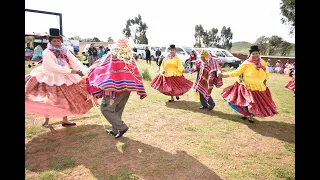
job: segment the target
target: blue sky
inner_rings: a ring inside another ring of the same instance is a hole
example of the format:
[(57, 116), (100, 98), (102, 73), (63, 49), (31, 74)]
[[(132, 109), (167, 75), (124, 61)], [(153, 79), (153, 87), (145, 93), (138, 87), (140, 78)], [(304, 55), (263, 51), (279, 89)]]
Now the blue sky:
[[(133, 18), (139, 14), (142, 16), (142, 20), (148, 24), (147, 36), (150, 44), (159, 45), (177, 44), (182, 45), (191, 46), (195, 43), (194, 32), (195, 25), (202, 24), (203, 28), (208, 30), (214, 27), (219, 29), (219, 33), (223, 26), (230, 27), (233, 33), (233, 42), (242, 41), (246, 41), (254, 43), (257, 38), (263, 35), (269, 37), (273, 35), (278, 35), (288, 42), (295, 43), (295, 37), (289, 34), (289, 27), (281, 23), (280, 4), (280, 0), (193, 0), (130, 0), (114, 1), (106, 0), (94, 0), (90, 1), (78, 0), (25, 0), (25, 8), (60, 13), (62, 13), (63, 19), (63, 35), (70, 36), (78, 35), (82, 38), (88, 38), (97, 37), (103, 41), (107, 41), (109, 36), (116, 40), (123, 37), (122, 33), (127, 19)], [(25, 33), (40, 32), (48, 32), (49, 28), (59, 28), (59, 16), (25, 12)]]

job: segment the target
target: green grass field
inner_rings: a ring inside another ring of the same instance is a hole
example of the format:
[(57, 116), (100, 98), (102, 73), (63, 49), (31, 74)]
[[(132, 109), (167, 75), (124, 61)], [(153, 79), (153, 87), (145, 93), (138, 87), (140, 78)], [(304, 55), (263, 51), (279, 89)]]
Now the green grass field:
[[(123, 119), (130, 129), (123, 137), (117, 140), (105, 133), (105, 128), (110, 128), (110, 125), (102, 115), (98, 107), (94, 107), (86, 114), (75, 117), (69, 117), (69, 120), (77, 123), (77, 127), (61, 127), (61, 119), (57, 118), (49, 120), (53, 127), (47, 128), (40, 127), (43, 117), (25, 114), (25, 169), (26, 179), (77, 179), (122, 180), (145, 179), (149, 180), (204, 179), (222, 179), (235, 180), (266, 179), (271, 180), (282, 179), (293, 180), (295, 175), (295, 102), (292, 91), (283, 87), (290, 79), (287, 75), (271, 74), (270, 79), (267, 83), (280, 114), (267, 118), (254, 118), (256, 123), (252, 124), (245, 120), (225, 103), (220, 94), (224, 88), (234, 83), (235, 78), (224, 79), (224, 85), (220, 88), (213, 88), (212, 96), (216, 103), (215, 109), (209, 112), (199, 109), (201, 103), (196, 100), (192, 89), (173, 103), (167, 103), (168, 97), (156, 91), (150, 87), (150, 80), (143, 80), (148, 95), (145, 100), (140, 100), (136, 93), (132, 93), (123, 114)], [(144, 60), (139, 60), (138, 64), (145, 77), (149, 75), (152, 80), (157, 75), (158, 68), (153, 61), (151, 66), (146, 64)], [(195, 75), (185, 74), (186, 78), (195, 81)], [(30, 72), (34, 67), (29, 69), (26, 64), (26, 73)]]

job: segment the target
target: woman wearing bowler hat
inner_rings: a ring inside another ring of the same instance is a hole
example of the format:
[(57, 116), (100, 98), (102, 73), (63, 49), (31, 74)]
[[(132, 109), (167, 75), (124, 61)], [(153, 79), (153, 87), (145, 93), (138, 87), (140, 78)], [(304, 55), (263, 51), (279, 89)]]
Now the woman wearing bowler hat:
[(51, 28), (50, 31), (49, 42), (47, 47), (43, 52), (43, 60), (42, 65), (36, 68), (29, 74), (25, 75), (25, 111), (28, 113), (42, 116), (46, 119), (42, 125), (43, 126), (48, 128), (49, 118), (54, 118), (63, 117), (62, 126), (75, 126), (76, 123), (68, 121), (67, 116), (72, 116), (81, 115), (86, 113), (94, 106), (87, 91), (86, 81), (82, 77), (88, 69), (69, 51), (66, 47), (62, 46), (62, 37), (60, 34), (59, 29), (55, 29)]
[(250, 56), (247, 60), (242, 63), (237, 69), (227, 75), (222, 76), (223, 78), (240, 76), (239, 80), (232, 85), (224, 89), (221, 95), (228, 103), (235, 110), (243, 115), (242, 119), (246, 119), (248, 117), (249, 122), (253, 123), (253, 116), (261, 117), (265, 117), (272, 116), (278, 113), (276, 109), (276, 106), (273, 100), (269, 89), (266, 85), (266, 83), (269, 78), (269, 73), (268, 68), (265, 61), (260, 58), (260, 50), (257, 45), (252, 45), (249, 51)]
[(170, 95), (171, 99), (167, 102), (173, 102), (174, 100), (173, 96), (176, 96), (176, 99), (179, 100), (179, 97), (189, 91), (193, 85), (193, 82), (185, 78), (183, 75), (184, 68), (180, 59), (176, 54), (176, 50), (175, 45), (170, 45), (169, 50), (170, 48), (170, 52), (168, 55), (162, 62), (160, 68), (160, 72), (150, 83), (151, 87), (166, 95)]

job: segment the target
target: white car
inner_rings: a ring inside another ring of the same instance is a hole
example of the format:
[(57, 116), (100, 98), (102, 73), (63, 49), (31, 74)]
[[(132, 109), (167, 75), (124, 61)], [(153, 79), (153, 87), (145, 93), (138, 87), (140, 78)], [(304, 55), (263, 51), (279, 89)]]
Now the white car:
[(215, 53), (218, 58), (222, 61), (222, 67), (227, 67), (227, 66), (236, 68), (241, 64), (241, 60), (238, 58), (232, 55), (231, 53), (224, 49), (216, 48), (202, 48), (208, 50), (211, 52)]

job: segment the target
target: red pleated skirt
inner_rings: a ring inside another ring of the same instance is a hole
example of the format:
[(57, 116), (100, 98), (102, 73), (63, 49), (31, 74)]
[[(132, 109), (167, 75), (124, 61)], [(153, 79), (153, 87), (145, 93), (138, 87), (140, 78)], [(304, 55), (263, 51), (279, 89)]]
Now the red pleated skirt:
[(276, 106), (273, 100), (270, 92), (268, 88), (268, 86), (265, 91), (252, 91), (246, 88), (245, 85), (235, 82), (234, 84), (224, 89), (221, 94), (222, 96), (226, 101), (232, 105), (240, 107), (247, 107), (249, 112), (258, 117), (267, 117), (272, 116), (278, 113), (276, 109)]
[(182, 75), (183, 76), (176, 76), (166, 77), (160, 74), (159, 74), (150, 82), (151, 87), (166, 95), (176, 96), (180, 96), (184, 94), (189, 91), (192, 87), (193, 86), (193, 82), (187, 79)]
[(287, 88), (293, 91), (295, 91), (295, 78), (292, 78), (285, 86), (285, 88)]

